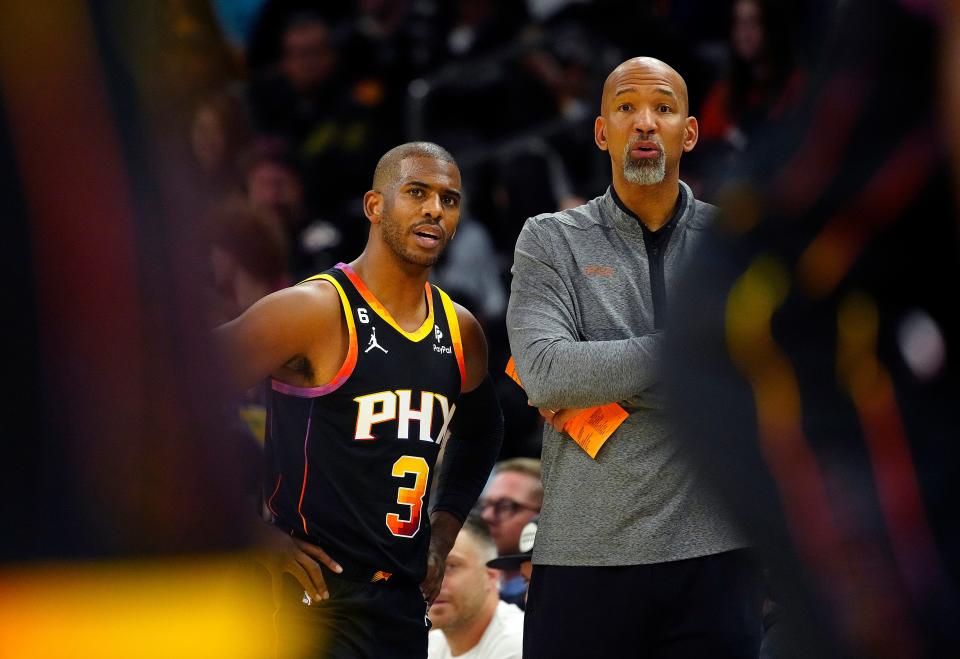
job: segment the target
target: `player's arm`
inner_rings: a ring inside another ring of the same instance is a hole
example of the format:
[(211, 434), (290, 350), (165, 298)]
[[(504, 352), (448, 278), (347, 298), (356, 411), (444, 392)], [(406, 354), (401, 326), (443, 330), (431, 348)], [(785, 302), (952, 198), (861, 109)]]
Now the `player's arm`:
[[(335, 289), (327, 284), (307, 284), (272, 293), (254, 304), (238, 318), (214, 330), (215, 344), (220, 353), (230, 385), (238, 390), (249, 388), (269, 375), (280, 373), (293, 358), (310, 356), (314, 362), (319, 361), (316, 346), (339, 346), (341, 312)], [(275, 600), (278, 596), (283, 572), (291, 573), (315, 600), (327, 599), (328, 593), (319, 565), (321, 561), (337, 573), (343, 570), (322, 548), (290, 536), (276, 527), (257, 521), (254, 529), (259, 549), (259, 561), (271, 572)]]
[(531, 404), (544, 409), (581, 408), (625, 400), (648, 388), (659, 379), (659, 356), (663, 335), (659, 333), (612, 341), (582, 341), (574, 317), (571, 287), (575, 284), (561, 276), (554, 267), (548, 237), (538, 235), (538, 224), (529, 219), (520, 234), (516, 247), (510, 298), (506, 319), (509, 338), (518, 373)]
[(431, 603), (439, 590), (443, 574), (443, 563), (453, 545), (467, 515), (475, 504), (487, 480), (499, 453), (503, 437), (503, 416), (488, 371), (486, 342), (481, 327), (472, 314), (460, 305), (456, 305), (457, 317), (460, 325), (466, 372), (461, 395), (457, 403), (438, 479), (438, 492), (431, 518), (431, 545), (428, 557), (428, 574), (423, 586), (424, 594)]
[[(240, 316), (214, 330), (214, 339), (230, 386), (240, 391), (250, 388), (269, 375), (279, 373), (293, 358), (310, 356), (316, 361), (317, 346), (339, 346), (342, 314), (336, 289), (325, 283), (311, 283), (280, 290), (259, 300)], [(338, 355), (332, 355), (331, 363), (337, 361)]]

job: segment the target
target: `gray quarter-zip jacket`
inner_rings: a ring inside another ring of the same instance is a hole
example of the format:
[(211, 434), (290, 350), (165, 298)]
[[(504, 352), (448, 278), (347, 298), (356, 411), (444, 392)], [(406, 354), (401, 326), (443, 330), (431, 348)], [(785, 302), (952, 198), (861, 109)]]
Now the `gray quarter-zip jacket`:
[[(557, 409), (619, 402), (630, 414), (593, 460), (569, 437), (545, 425), (542, 454), (544, 501), (533, 557), (534, 564), (598, 566), (648, 564), (708, 555), (746, 546), (720, 502), (696, 476), (673, 433), (655, 391), (664, 332), (656, 330), (654, 283), (662, 282), (657, 307), (670, 299), (681, 267), (717, 210), (711, 205), (695, 200), (689, 187), (681, 182), (677, 209), (669, 224), (669, 238), (649, 255), (640, 221), (619, 205), (611, 189), (585, 205), (565, 211), (534, 216), (527, 221), (517, 241), (507, 321), (510, 343), (519, 375), (530, 401), (538, 407)], [(662, 262), (662, 278), (650, 268)]]

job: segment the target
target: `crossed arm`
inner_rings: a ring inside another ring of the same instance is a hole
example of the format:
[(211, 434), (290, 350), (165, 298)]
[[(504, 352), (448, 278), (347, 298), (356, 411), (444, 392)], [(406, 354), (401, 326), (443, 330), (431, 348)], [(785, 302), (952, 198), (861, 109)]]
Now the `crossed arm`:
[(521, 380), (532, 405), (547, 410), (590, 407), (628, 399), (647, 389), (658, 380), (658, 358), (663, 338), (659, 333), (612, 341), (581, 341), (573, 304), (572, 282), (561, 276), (553, 266), (549, 238), (538, 234), (538, 225), (528, 221), (521, 233), (516, 247), (510, 300), (506, 319), (510, 344)]

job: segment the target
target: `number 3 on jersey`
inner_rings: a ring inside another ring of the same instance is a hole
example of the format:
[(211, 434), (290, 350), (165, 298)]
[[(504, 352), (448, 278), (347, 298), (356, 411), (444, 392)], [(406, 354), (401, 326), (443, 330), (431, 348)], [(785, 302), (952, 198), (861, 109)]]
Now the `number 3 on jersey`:
[(413, 538), (419, 530), (423, 501), (428, 480), (429, 466), (423, 457), (403, 455), (395, 462), (392, 468), (392, 476), (396, 478), (402, 478), (410, 474), (416, 474), (415, 482), (413, 488), (403, 487), (398, 488), (397, 504), (411, 507), (409, 519), (403, 519), (397, 513), (387, 513), (386, 518), (386, 524), (393, 535), (402, 537)]

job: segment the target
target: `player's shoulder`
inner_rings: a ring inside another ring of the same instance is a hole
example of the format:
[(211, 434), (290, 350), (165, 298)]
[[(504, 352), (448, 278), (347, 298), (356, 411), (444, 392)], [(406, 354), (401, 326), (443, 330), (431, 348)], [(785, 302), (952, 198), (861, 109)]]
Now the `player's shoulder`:
[(480, 350), (486, 355), (486, 341), (482, 326), (473, 313), (463, 305), (454, 301), (452, 303), (456, 316), (457, 322), (464, 346), (469, 355), (471, 349)]
[(321, 310), (329, 308), (338, 309), (340, 305), (339, 285), (333, 280), (325, 278), (311, 278), (276, 292), (281, 295), (289, 302), (299, 302), (317, 310)]
[(481, 324), (471, 311), (461, 304), (452, 300), (442, 289), (433, 285), (449, 303), (453, 311), (464, 354), (466, 373), (465, 391), (472, 390), (482, 379), (486, 375), (488, 366), (487, 364), (488, 352), (485, 335)]
[(482, 335), (482, 328), (479, 322), (473, 313), (463, 305), (454, 301), (453, 304), (459, 326), (461, 327), (461, 331), (467, 330), (480, 332)]
[(298, 324), (317, 324), (321, 327), (338, 323), (341, 312), (341, 303), (339, 293), (335, 286), (325, 280), (309, 280), (276, 291), (266, 296), (253, 305), (251, 310), (262, 316), (274, 317), (280, 322)]
[(471, 311), (461, 304), (457, 302), (439, 286), (435, 284), (431, 284), (438, 292), (445, 306), (449, 305), (455, 316), (460, 330), (463, 331), (465, 326), (469, 329), (479, 329), (481, 326)]

